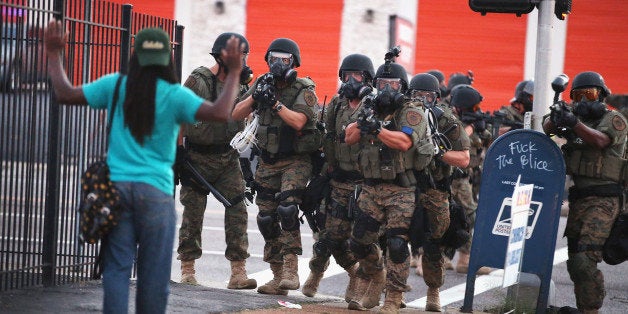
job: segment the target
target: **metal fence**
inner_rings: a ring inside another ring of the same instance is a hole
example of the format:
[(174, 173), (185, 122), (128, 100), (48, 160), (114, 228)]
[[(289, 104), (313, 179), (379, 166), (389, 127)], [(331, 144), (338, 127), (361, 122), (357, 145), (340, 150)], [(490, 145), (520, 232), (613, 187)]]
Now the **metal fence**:
[(10, 0), (0, 2), (1, 19), (0, 117), (0, 291), (40, 285), (51, 286), (89, 279), (93, 271), (99, 245), (82, 245), (77, 241), (78, 222), (76, 209), (80, 192), (79, 177), (87, 165), (103, 157), (106, 150), (106, 114), (83, 106), (63, 106), (55, 102), (46, 74), (46, 61), (43, 45), (43, 29), (52, 18), (63, 20), (69, 36), (65, 52), (65, 65), (70, 80), (77, 85), (93, 80), (107, 73), (127, 70), (134, 34), (144, 27), (162, 27), (173, 39), (173, 50), (179, 77), (181, 76), (181, 56), (183, 29), (176, 21), (134, 12), (131, 6), (96, 0)]

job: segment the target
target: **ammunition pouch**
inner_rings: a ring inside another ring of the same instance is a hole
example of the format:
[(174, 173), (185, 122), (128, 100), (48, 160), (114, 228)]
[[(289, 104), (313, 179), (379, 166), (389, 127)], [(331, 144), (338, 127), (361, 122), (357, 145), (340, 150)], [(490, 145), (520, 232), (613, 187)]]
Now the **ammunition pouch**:
[(364, 179), (364, 185), (374, 186), (385, 183), (397, 185), (401, 187), (409, 187), (416, 186), (417, 182), (415, 177), (412, 171), (405, 171), (407, 172), (398, 173), (394, 179), (386, 179), (370, 178)]
[(334, 170), (331, 175), (331, 178), (338, 182), (345, 183), (351, 181), (358, 181), (363, 179), (363, 177), (361, 173), (357, 171), (347, 171), (340, 169), (334, 169)]
[(599, 150), (595, 151), (588, 150), (572, 149), (567, 147), (563, 149), (565, 156), (567, 174), (608, 180), (619, 183), (626, 180), (628, 174), (627, 163), (626, 159), (616, 156), (608, 155)]

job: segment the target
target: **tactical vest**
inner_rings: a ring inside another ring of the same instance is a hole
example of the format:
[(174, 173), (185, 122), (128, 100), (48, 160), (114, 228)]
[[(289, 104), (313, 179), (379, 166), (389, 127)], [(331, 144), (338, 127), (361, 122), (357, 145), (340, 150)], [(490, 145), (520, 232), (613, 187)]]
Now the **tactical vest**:
[(517, 110), (514, 107), (510, 106), (502, 106), (499, 111), (506, 114), (506, 119), (510, 120), (511, 121), (524, 123), (524, 116)]
[[(449, 134), (452, 132), (466, 132), (461, 128), (463, 127), (459, 122), (456, 127), (460, 130), (450, 130), (451, 126), (457, 123), (451, 108), (445, 105), (441, 104), (436, 104), (443, 112), (439, 115), (435, 117), (438, 123), (438, 131), (444, 134), (453, 144), (459, 138), (451, 138)], [(452, 175), (453, 171), (453, 167), (450, 165), (435, 158), (431, 162), (429, 168), (430, 173), (435, 181), (440, 181), (444, 179), (448, 178)]]
[[(409, 182), (410, 185), (416, 185), (416, 179), (413, 174), (412, 170), (423, 170), (430, 162), (434, 153), (434, 147), (431, 141), (426, 137), (420, 139), (416, 133), (412, 135), (413, 145), (408, 151), (403, 152), (389, 148), (375, 136), (371, 135), (365, 135), (361, 137), (360, 142), (359, 166), (364, 177), (369, 178), (388, 180), (396, 180), (399, 182)], [(402, 109), (396, 111), (390, 120), (394, 130), (399, 130), (401, 115), (407, 111)], [(417, 108), (413, 103), (405, 103), (402, 108), (414, 107)]]
[(330, 103), (328, 109), (326, 123), (328, 127), (328, 132), (325, 136), (324, 145), (324, 150), (327, 161), (335, 168), (346, 171), (358, 171), (358, 158), (360, 151), (360, 145), (347, 145), (344, 140), (345, 136), (345, 129), (348, 124), (356, 121), (363, 104), (361, 102), (357, 109), (350, 108), (348, 99), (335, 96)]
[[(613, 145), (601, 150), (583, 142), (581, 139), (577, 138), (570, 140), (561, 147), (565, 160), (567, 174), (620, 183), (626, 181), (626, 161), (625, 157), (626, 149), (626, 138), (624, 137), (621, 145)], [(608, 112), (602, 119), (591, 122), (581, 120), (582, 123), (592, 128), (597, 129), (601, 121), (610, 114), (620, 116), (619, 113)]]
[[(322, 138), (320, 130), (317, 129), (316, 124), (318, 120), (316, 106), (309, 107), (313, 111), (308, 115), (308, 119), (302, 130), (297, 131), (284, 122), (278, 114), (273, 112), (272, 108), (262, 108), (258, 109), (259, 121), (256, 135), (257, 145), (261, 150), (268, 154), (270, 158), (280, 158), (294, 154), (304, 154), (314, 152), (320, 148)], [(310, 78), (297, 78), (297, 80), (289, 86), (278, 90), (276, 99), (289, 109), (293, 109), (297, 98), (302, 91), (307, 88), (314, 88), (315, 84)]]
[[(218, 122), (214, 121), (208, 122), (202, 121), (194, 124), (186, 125), (184, 129), (184, 135), (188, 142), (199, 145), (228, 145), (236, 133), (244, 129), (244, 121)], [(194, 90), (199, 96), (209, 101), (215, 101), (218, 95), (222, 90), (224, 84), (218, 81), (217, 78), (208, 68), (201, 66), (196, 69), (192, 72), (191, 76), (195, 77), (199, 84), (204, 84), (207, 88), (201, 92)], [(240, 85), (239, 96), (243, 95), (248, 89), (248, 85)]]

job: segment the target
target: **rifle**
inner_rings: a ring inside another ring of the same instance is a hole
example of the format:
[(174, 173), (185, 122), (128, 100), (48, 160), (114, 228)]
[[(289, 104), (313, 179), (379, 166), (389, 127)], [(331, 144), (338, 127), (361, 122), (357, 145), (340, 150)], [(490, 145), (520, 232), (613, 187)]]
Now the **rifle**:
[[(559, 100), (561, 94), (566, 88), (569, 82), (569, 77), (565, 74), (560, 74), (551, 82), (551, 86), (555, 93), (553, 103), (550, 107), (551, 112), (550, 117), (555, 116), (560, 116), (566, 111), (571, 111), (566, 102)], [(558, 131), (556, 135), (560, 137), (570, 138), (574, 136), (573, 132), (570, 128), (564, 127), (560, 127), (556, 126), (557, 130)]]
[(515, 121), (510, 120), (506, 118), (506, 114), (498, 111), (494, 111), (492, 115), (488, 113), (480, 112), (464, 112), (461, 117), (460, 121), (470, 124), (481, 121), (483, 121), (488, 125), (492, 125), (492, 135), (495, 140), (499, 135), (499, 128), (503, 125), (511, 127), (513, 129), (519, 129), (523, 128), (523, 123)]
[(211, 192), (216, 198), (219, 201), (226, 207), (231, 207), (232, 205), (220, 192), (203, 177), (189, 159), (185, 150), (186, 149), (181, 146), (177, 148), (177, 155), (175, 165), (175, 167), (182, 183), (186, 183), (186, 185), (191, 186), (196, 189), (208, 194)]
[(319, 131), (324, 132), (326, 127), (324, 120), (325, 115), (325, 111), (327, 95), (325, 95), (319, 120), (317, 121), (317, 125), (316, 125), (319, 130)]

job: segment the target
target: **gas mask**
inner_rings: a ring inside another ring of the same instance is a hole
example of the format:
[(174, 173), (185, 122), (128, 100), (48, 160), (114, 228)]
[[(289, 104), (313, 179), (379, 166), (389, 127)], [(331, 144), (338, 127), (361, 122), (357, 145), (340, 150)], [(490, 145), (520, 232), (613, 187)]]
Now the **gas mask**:
[(375, 107), (377, 112), (383, 114), (387, 115), (392, 113), (404, 103), (405, 99), (404, 95), (387, 84), (383, 89), (378, 90), (377, 96), (375, 98)]
[(606, 106), (604, 103), (597, 101), (590, 101), (586, 100), (586, 101), (575, 102), (573, 105), (573, 113), (584, 120), (591, 121), (600, 119), (606, 112)]
[(292, 54), (288, 53), (278, 52), (269, 52), (268, 63), (270, 71), (277, 79), (290, 83), (295, 81), (297, 77), (297, 71), (292, 68), (293, 63), (293, 59)]
[(342, 96), (350, 100), (357, 99), (361, 99), (372, 92), (372, 88), (370, 86), (366, 85), (362, 82), (358, 82), (355, 78), (351, 77), (346, 81), (342, 83), (338, 93)]

